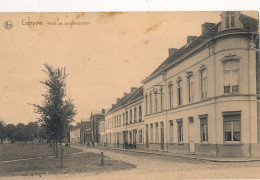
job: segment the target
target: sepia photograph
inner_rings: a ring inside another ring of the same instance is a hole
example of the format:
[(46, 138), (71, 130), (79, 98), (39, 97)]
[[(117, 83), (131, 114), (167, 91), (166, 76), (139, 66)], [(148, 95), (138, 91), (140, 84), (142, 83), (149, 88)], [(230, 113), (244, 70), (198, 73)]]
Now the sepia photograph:
[(207, 11), (107, 12), (48, 12), (0, 13), (0, 36), (1, 42), (0, 57), (0, 179), (156, 179), (260, 179), (260, 72), (259, 49), (259, 11), (225, 11)]

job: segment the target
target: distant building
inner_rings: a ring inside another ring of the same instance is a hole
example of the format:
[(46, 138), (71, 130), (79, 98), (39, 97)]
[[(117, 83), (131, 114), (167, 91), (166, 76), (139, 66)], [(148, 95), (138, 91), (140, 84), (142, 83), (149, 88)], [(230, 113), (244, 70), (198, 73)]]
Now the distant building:
[(144, 149), (143, 140), (143, 115), (142, 111), (143, 103), (143, 87), (135, 88), (134, 86), (129, 94), (125, 93), (123, 97), (117, 99), (117, 103), (112, 105), (112, 108), (106, 113), (105, 120), (105, 146), (112, 147), (131, 149)]
[(86, 144), (87, 140), (89, 140), (89, 138), (91, 142), (91, 135), (90, 136), (85, 132), (89, 132), (88, 131), (91, 127), (91, 121), (90, 123), (89, 119), (81, 119), (81, 122), (80, 123), (78, 122), (75, 127), (72, 128), (70, 132), (70, 142), (73, 143)]
[(100, 110), (102, 111), (92, 111), (91, 114), (90, 119), (91, 125), (92, 141), (96, 145), (100, 144), (101, 143), (101, 139), (99, 131), (100, 126), (99, 126), (101, 121), (104, 121), (105, 117), (105, 109)]
[(77, 125), (70, 130), (70, 143), (74, 144), (75, 143), (80, 143), (80, 124), (78, 123)]

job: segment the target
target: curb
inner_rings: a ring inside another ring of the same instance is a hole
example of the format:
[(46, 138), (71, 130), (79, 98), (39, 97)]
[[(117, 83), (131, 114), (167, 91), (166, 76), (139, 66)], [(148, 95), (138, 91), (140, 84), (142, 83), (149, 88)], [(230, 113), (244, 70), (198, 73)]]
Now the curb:
[(102, 147), (93, 147), (99, 149), (103, 149), (123, 151), (135, 152), (140, 153), (153, 154), (167, 156), (178, 157), (188, 159), (194, 159), (207, 161), (214, 162), (234, 163), (243, 162), (249, 162), (260, 161), (260, 159), (235, 159), (235, 157), (233, 161), (233, 159), (214, 159), (202, 157), (194, 156), (187, 156), (178, 154), (162, 153), (158, 152), (144, 151), (137, 150), (125, 149), (112, 148), (106, 147), (100, 148)]

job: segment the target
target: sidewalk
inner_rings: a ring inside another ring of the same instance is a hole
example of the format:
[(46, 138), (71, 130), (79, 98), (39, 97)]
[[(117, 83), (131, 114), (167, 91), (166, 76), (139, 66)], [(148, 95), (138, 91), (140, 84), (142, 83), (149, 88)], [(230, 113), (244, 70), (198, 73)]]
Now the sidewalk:
[[(147, 151), (143, 150), (125, 149), (114, 148), (104, 147), (93, 147), (95, 148), (102, 149), (106, 149), (122, 151), (126, 151), (142, 153), (151, 154), (161, 155), (168, 156), (178, 157), (190, 159), (195, 159), (208, 161), (215, 162), (247, 162), (260, 161), (260, 158), (230, 158), (218, 157), (204, 156), (196, 155), (192, 155), (181, 153), (161, 152), (163, 151)], [(92, 146), (91, 148), (93, 148)]]

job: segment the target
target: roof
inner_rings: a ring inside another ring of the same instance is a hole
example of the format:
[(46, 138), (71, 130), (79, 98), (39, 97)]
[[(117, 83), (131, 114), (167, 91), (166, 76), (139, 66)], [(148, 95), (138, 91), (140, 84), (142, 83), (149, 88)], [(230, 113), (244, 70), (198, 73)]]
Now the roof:
[(143, 86), (140, 87), (132, 92), (121, 98), (108, 112), (109, 113), (110, 113), (119, 108), (129, 104), (143, 97)]
[(239, 21), (243, 24), (243, 28), (239, 28), (227, 30), (222, 31), (218, 32), (218, 29), (221, 23), (221, 22), (218, 23), (211, 28), (205, 33), (200, 36), (194, 40), (189, 44), (186, 44), (176, 51), (171, 55), (150, 75), (147, 79), (166, 69), (168, 65), (169, 65), (184, 55), (190, 52), (196, 48), (202, 45), (209, 40), (217, 36), (224, 34), (235, 32), (254, 32), (258, 33), (258, 20), (240, 13)]

